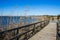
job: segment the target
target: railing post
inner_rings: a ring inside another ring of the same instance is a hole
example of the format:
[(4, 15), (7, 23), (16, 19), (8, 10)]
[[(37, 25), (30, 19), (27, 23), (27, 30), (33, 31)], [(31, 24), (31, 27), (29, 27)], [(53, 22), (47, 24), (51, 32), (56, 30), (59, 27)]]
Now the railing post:
[(42, 21), (41, 24), (41, 28), (43, 28), (42, 25)]
[(28, 40), (27, 36), (27, 32), (25, 35), (25, 39), (23, 40)]
[(47, 19), (47, 23), (48, 25), (48, 21)]
[(32, 32), (33, 30), (32, 34), (35, 34), (35, 24), (34, 24), (33, 28)]
[(47, 23), (45, 20), (45, 27)]
[(40, 24), (40, 30), (41, 28), (41, 22)]
[(43, 28), (44, 26), (44, 21), (43, 23)]
[(41, 22), (40, 24), (40, 29), (41, 27)]
[(46, 26), (46, 21), (44, 21), (44, 26)]
[(15, 36), (15, 29), (13, 32), (13, 36)]
[(44, 21), (42, 25), (43, 25), (43, 29), (44, 27)]
[(45, 25), (45, 20), (44, 22), (44, 27)]
[[(19, 29), (17, 29), (17, 33), (15, 34), (19, 34)], [(17, 40), (19, 40), (19, 37), (17, 37)]]

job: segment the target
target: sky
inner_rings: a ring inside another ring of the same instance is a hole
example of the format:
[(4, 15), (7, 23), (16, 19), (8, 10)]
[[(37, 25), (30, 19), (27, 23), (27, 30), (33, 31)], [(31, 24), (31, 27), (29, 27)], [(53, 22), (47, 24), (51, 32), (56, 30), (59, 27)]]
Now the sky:
[(60, 13), (60, 0), (0, 0), (0, 16), (26, 16), (29, 15), (27, 16), (32, 15), (59, 15)]

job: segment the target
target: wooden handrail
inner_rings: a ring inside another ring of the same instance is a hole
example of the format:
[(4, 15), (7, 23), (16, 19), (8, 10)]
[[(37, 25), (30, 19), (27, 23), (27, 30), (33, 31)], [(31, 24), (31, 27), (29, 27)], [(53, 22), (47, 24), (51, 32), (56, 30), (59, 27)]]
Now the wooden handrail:
[(42, 22), (39, 22), (27, 25), (22, 26), (17, 28), (12, 28), (14, 29), (7, 30), (0, 32), (0, 34), (2, 34), (6, 32), (8, 32), (14, 30), (15, 30), (23, 28), (36, 24), (43, 22), (45, 21), (40, 21)]
[[(16, 29), (17, 32), (15, 36), (13, 36), (13, 37), (9, 38), (9, 40), (13, 40), (13, 39), (19, 40), (20, 37), (23, 35), (27, 36), (24, 39), (28, 40), (27, 33), (31, 32), (32, 31), (32, 35), (33, 35), (38, 32), (40, 29), (39, 30), (36, 30), (36, 28), (40, 28), (40, 27), (42, 28), (44, 28), (44, 26), (46, 26), (50, 22), (48, 20), (42, 21), (41, 22), (37, 22), (37, 23), (32, 23), (33, 24), (25, 25), (25, 26), (22, 26), (17, 28), (14, 28), (9, 30), (7, 30), (0, 32), (0, 35), (2, 35), (8, 33), (9, 32), (15, 31)], [(25, 28), (34, 25), (33, 29), (29, 30), (23, 33), (19, 34), (19, 29)], [(39, 27), (38, 26), (37, 27), (35, 27), (36, 24), (40, 23)], [(40, 26), (43, 25), (43, 27)], [(42, 22), (43, 22), (43, 23)], [(26, 35), (25, 34), (26, 34)]]

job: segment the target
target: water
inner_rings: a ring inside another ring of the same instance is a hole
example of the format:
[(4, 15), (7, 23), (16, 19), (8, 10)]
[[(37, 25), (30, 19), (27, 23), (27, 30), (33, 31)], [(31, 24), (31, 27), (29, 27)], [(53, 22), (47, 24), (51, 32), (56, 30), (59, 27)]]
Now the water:
[[(27, 23), (25, 22), (31, 23), (35, 21), (37, 21), (37, 19), (35, 18), (30, 17), (26, 18), (24, 15), (23, 17), (17, 16), (9, 17), (11, 16), (0, 16), (0, 25), (3, 25), (1, 26), (0, 27), (7, 27), (7, 25), (12, 24), (19, 24), (21, 22)], [(21, 18), (22, 18), (22, 19), (21, 20)]]

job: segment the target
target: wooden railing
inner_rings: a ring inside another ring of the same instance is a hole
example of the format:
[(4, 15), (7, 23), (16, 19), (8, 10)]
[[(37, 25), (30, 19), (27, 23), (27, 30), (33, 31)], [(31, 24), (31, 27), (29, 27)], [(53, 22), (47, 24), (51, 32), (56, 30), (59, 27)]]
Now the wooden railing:
[(60, 38), (60, 21), (58, 21), (57, 24), (57, 34)]
[(4, 31), (0, 32), (0, 40), (27, 40), (31, 37), (38, 32), (48, 24), (49, 22), (50, 21), (47, 20), (43, 21), (31, 24), (23, 26), (16, 28)]
[(56, 40), (60, 40), (60, 21), (58, 19), (57, 26), (57, 33)]

